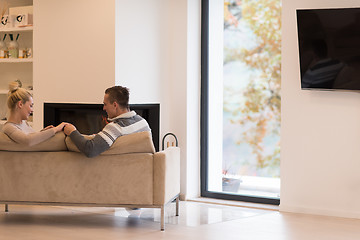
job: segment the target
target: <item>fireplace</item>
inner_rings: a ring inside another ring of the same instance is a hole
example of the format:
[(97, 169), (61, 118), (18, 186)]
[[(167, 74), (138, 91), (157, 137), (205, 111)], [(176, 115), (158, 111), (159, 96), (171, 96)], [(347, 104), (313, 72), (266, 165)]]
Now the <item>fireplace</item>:
[[(44, 103), (44, 127), (50, 125), (56, 125), (62, 122), (68, 122), (74, 124), (81, 134), (97, 134), (107, 123), (107, 115), (103, 108), (103, 104), (89, 104), (67, 103)], [(160, 106), (159, 104), (130, 104), (130, 109), (134, 111), (148, 121), (150, 127), (152, 131), (152, 137), (156, 151), (159, 151), (159, 128)]]

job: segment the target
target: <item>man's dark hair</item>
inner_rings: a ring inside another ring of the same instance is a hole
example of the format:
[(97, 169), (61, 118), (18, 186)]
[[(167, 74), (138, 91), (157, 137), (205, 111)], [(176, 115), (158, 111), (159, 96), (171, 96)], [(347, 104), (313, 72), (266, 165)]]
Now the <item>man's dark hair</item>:
[(119, 86), (114, 86), (105, 90), (105, 94), (108, 94), (109, 99), (110, 103), (117, 102), (121, 108), (125, 108), (128, 109), (129, 107), (129, 89), (125, 87)]

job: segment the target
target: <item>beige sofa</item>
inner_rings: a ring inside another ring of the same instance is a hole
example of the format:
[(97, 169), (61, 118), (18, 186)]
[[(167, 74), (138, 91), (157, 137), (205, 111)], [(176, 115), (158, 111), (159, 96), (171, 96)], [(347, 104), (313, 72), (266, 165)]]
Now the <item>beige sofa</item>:
[(164, 230), (165, 205), (176, 199), (176, 214), (178, 215), (180, 184), (180, 148), (172, 147), (160, 152), (155, 152), (150, 133), (143, 132), (120, 137), (115, 142), (111, 148), (95, 158), (88, 158), (79, 151), (69, 138), (62, 133), (57, 134), (47, 141), (31, 147), (25, 147), (13, 142), (4, 134), (0, 132), (0, 203), (5, 204), (6, 212), (8, 204), (37, 204), (91, 206), (157, 208), (161, 208), (161, 230)]

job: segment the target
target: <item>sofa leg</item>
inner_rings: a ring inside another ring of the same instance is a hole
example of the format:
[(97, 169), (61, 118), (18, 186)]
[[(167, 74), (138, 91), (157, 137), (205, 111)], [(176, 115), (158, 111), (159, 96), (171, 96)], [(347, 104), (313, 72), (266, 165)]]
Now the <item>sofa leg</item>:
[(179, 216), (179, 195), (176, 199), (176, 216)]
[(5, 204), (5, 212), (8, 212), (8, 204)]
[(165, 207), (163, 204), (161, 207), (161, 231), (164, 231), (165, 229)]

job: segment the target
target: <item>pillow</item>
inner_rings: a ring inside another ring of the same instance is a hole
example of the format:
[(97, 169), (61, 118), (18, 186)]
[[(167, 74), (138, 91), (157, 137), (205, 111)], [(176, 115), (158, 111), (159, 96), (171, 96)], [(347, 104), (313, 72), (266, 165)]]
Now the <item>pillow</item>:
[[(111, 155), (131, 153), (154, 153), (155, 151), (154, 145), (153, 145), (151, 132), (140, 132), (121, 136), (114, 141), (113, 145), (107, 150), (100, 154), (102, 155)], [(76, 145), (72, 141), (70, 137), (66, 137), (65, 143), (69, 151), (80, 152)], [(87, 139), (92, 139), (95, 135), (82, 135)]]
[(42, 142), (38, 144), (31, 146), (25, 146), (21, 144), (17, 143), (8, 137), (5, 133), (1, 132), (0, 133), (0, 150), (7, 151), (31, 152), (34, 151), (42, 151), (46, 152), (53, 151), (66, 151), (67, 149), (65, 142), (65, 134), (62, 132), (57, 133), (57, 134), (49, 139)]

